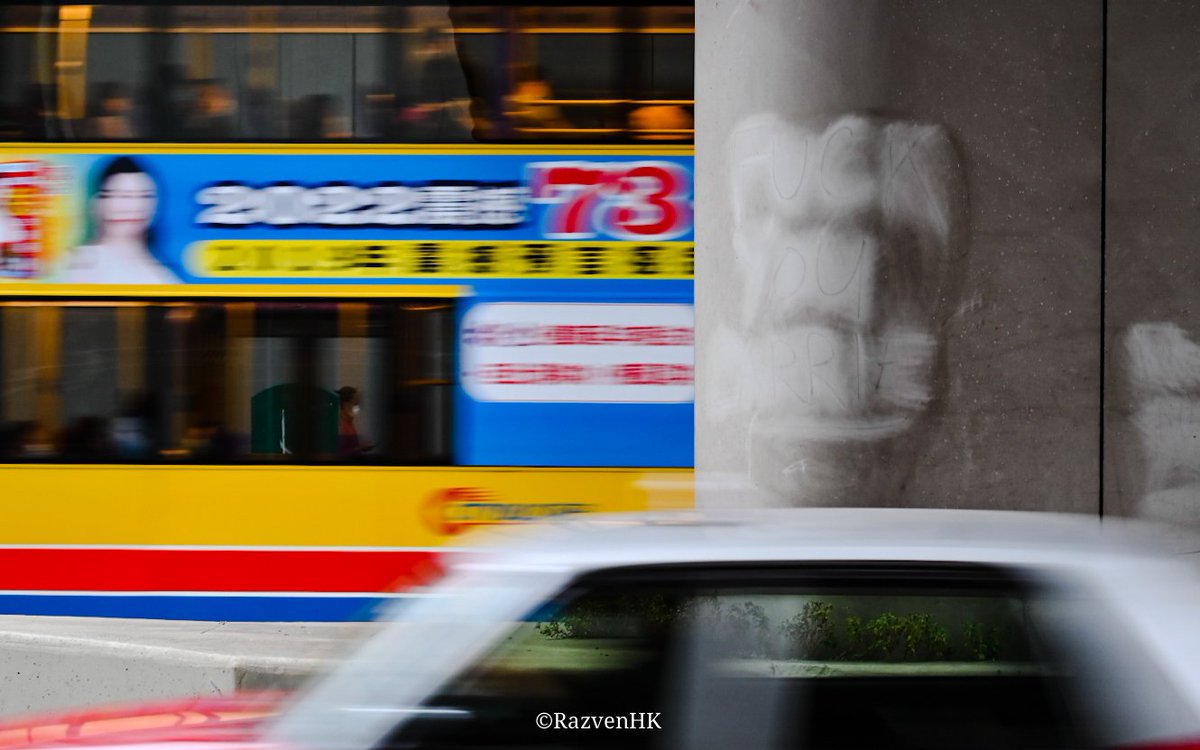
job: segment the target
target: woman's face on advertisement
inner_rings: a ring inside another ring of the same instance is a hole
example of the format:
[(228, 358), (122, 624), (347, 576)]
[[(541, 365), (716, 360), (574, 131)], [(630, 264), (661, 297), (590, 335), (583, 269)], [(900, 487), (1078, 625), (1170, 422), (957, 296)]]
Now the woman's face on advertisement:
[(100, 221), (105, 235), (126, 237), (143, 235), (155, 213), (156, 203), (156, 188), (152, 179), (143, 172), (113, 174), (102, 184), (95, 201), (96, 218)]

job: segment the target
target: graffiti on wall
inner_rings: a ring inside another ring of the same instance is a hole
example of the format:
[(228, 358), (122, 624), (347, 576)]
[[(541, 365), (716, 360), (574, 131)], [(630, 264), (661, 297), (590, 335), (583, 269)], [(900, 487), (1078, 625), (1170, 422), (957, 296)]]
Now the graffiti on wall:
[(698, 396), (711, 421), (737, 424), (745, 438), (746, 472), (759, 502), (775, 505), (848, 505), (887, 502), (886, 494), (898, 492), (914, 466), (923, 421), (942, 396), (940, 330), (956, 304), (967, 226), (965, 187), (959, 155), (947, 131), (939, 126), (850, 115), (817, 130), (771, 115), (746, 119), (734, 131), (730, 155), (734, 223), (731, 273), (739, 299), (720, 301), (723, 317), (708, 334), (707, 374)]
[(1200, 496), (1200, 348), (1178, 324), (1167, 322), (1145, 322), (1130, 326), (1123, 335), (1122, 350), (1131, 400), (1130, 420), (1141, 451), (1141, 483), (1133, 489), (1139, 500), (1134, 513), (1141, 517), (1163, 521), (1195, 523), (1197, 516), (1197, 500)]

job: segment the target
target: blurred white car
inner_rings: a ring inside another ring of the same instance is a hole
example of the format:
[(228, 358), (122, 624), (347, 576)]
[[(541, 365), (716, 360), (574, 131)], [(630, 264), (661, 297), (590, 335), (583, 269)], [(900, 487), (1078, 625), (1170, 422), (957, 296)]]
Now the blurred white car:
[(812, 510), (585, 518), (504, 530), (497, 545), (462, 555), (444, 582), (389, 612), (390, 622), (352, 658), (289, 704), (274, 719), (236, 724), (233, 731), (144, 732), (55, 739), (56, 744), (192, 748), (208, 738), (207, 748), (491, 750), (620, 747), (653, 750), (971, 748), (1200, 748), (1200, 580), (1191, 558), (1164, 555), (1164, 544), (1189, 541), (1130, 525), (1055, 515), (924, 510)]
[(1055, 515), (926, 510), (807, 509), (746, 514), (579, 518), (546, 527), (513, 529), (505, 545), (463, 559), (452, 576), (422, 599), (394, 611), (395, 622), (265, 729), (263, 740), (291, 748), (419, 748), (425, 750), (539, 748), (937, 748), (1200, 747), (1200, 582), (1193, 561), (1161, 555), (1165, 537), (1140, 527)]

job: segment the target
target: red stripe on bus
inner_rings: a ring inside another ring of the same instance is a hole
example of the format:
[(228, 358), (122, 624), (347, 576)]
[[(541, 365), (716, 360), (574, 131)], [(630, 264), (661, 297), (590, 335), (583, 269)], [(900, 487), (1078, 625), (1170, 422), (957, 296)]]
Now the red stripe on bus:
[(429, 550), (256, 550), (218, 549), (0, 548), (0, 590), (37, 591), (178, 591), (201, 592), (300, 592), (365, 593), (400, 591), (429, 581), (440, 575), (439, 553)]

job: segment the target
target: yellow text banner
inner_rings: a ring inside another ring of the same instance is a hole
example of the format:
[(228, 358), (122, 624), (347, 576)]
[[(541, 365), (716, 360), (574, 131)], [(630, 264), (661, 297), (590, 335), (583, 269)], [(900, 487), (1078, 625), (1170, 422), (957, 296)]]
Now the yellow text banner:
[(694, 245), (690, 242), (627, 243), (623, 242), (449, 241), (283, 240), (237, 240), (195, 242), (188, 250), (189, 265), (196, 275), (211, 278), (514, 278), (625, 278), (692, 279), (694, 267)]

